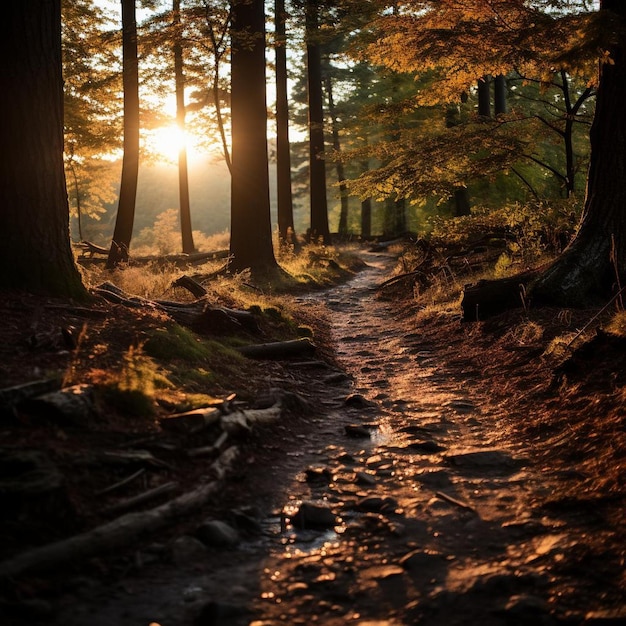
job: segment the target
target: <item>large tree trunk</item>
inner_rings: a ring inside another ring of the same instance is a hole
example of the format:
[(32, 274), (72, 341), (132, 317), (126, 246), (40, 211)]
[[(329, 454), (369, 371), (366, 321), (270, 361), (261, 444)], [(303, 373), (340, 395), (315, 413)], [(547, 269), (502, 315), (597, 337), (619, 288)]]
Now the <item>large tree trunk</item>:
[(180, 10), (180, 0), (173, 0), (173, 19), (174, 41), (173, 49), (175, 80), (176, 112), (177, 126), (183, 140), (179, 148), (178, 161), (179, 187), (180, 221), (183, 253), (190, 254), (195, 252), (191, 221), (190, 199), (188, 173), (187, 152), (185, 141), (185, 124), (186, 112), (184, 91), (185, 85)]
[(287, 67), (285, 13), (285, 0), (275, 0), (275, 40), (276, 82), (276, 134), (277, 182), (277, 205), (279, 236), (282, 243), (295, 244), (296, 240), (294, 227), (290, 145), (289, 136), (289, 117), (287, 83)]
[(319, 0), (306, 0), (306, 28), (307, 74), (309, 129), (310, 194), (310, 237), (314, 240), (322, 239), (325, 244), (330, 244), (330, 234), (328, 220), (328, 211), (326, 189), (326, 165), (323, 156), (325, 148), (321, 59), (319, 36)]
[(124, 112), (124, 134), (122, 172), (118, 208), (112, 243), (106, 267), (111, 268), (128, 261), (134, 221), (139, 161), (139, 132), (140, 116), (136, 13), (134, 0), (122, 0), (123, 62)]
[(2, 128), (0, 139), (0, 222), (3, 239), (0, 249), (0, 289), (19, 289), (61, 296), (84, 296), (85, 292), (71, 252), (69, 233), (69, 211), (63, 161), (63, 90), (61, 48), (61, 17), (60, 0), (33, 0), (29, 2), (10, 2), (3, 5), (0, 33), (0, 53), (2, 60), (0, 79), (5, 95), (0, 101), (0, 117)]
[[(586, 199), (579, 231), (570, 245), (556, 261), (534, 284), (531, 292), (534, 302), (559, 305), (586, 305), (600, 298), (607, 299), (617, 286), (621, 286), (626, 275), (626, 158), (626, 115), (623, 108), (626, 97), (626, 37), (623, 23), (617, 33), (617, 44), (611, 48), (611, 62), (601, 65), (595, 115), (590, 134), (591, 150)], [(600, 8), (612, 11), (624, 21), (626, 17), (626, 3), (615, 0), (603, 0)]]
[(249, 268), (255, 273), (262, 273), (277, 267), (272, 244), (268, 163), (266, 129), (267, 122), (265, 66), (265, 16), (263, 0), (232, 0), (231, 101), (232, 149), (231, 215), (230, 270), (239, 271)]

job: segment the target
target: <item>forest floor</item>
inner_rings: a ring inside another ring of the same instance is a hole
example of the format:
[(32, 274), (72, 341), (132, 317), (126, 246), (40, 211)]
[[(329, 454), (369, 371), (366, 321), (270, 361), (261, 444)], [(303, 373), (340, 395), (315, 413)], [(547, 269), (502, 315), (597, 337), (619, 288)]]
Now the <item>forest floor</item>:
[[(0, 611), (3, 624), (222, 626), (326, 625), (395, 626), (456, 624), (468, 626), (626, 624), (626, 472), (626, 351), (620, 340), (601, 334), (567, 358), (550, 357), (554, 337), (574, 332), (592, 317), (593, 311), (514, 311), (485, 322), (462, 325), (458, 309), (420, 311), (414, 301), (382, 300), (375, 288), (387, 278), (395, 260), (383, 254), (364, 253), (367, 267), (350, 281), (323, 292), (296, 297), (300, 308), (313, 324), (325, 363), (300, 359), (249, 364), (232, 382), (232, 390), (252, 395), (277, 386), (298, 395), (305, 403), (278, 422), (254, 431), (241, 445), (239, 460), (213, 500), (197, 515), (107, 555), (2, 581)], [(5, 520), (0, 525), (2, 559), (44, 541), (56, 540), (102, 522), (106, 498), (93, 495), (115, 479), (98, 464), (86, 462), (70, 480), (70, 503), (80, 519)], [(104, 427), (79, 431), (43, 423), (1, 425), (0, 448), (45, 450), (63, 470), (70, 457), (145, 438), (145, 423), (111, 415)], [(29, 351), (16, 346), (36, 317), (39, 331), (54, 323), (55, 304), (26, 300), (3, 304), (2, 373), (8, 384), (22, 382), (59, 366), (79, 368), (67, 350)], [(160, 319), (115, 307), (114, 324), (105, 306), (84, 354), (104, 370), (116, 359), (97, 346), (112, 341), (127, 342)], [(184, 462), (174, 455), (161, 471), (188, 488), (204, 477), (203, 461)], [(209, 539), (201, 521), (216, 521)]]

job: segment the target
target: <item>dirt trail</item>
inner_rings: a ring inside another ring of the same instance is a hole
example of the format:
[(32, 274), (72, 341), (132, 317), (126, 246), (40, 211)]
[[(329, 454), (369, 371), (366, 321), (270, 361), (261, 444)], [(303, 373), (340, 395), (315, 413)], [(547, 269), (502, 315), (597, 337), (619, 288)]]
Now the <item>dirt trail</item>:
[[(274, 467), (259, 468), (241, 484), (241, 491), (256, 490), (261, 537), (241, 541), (234, 547), (199, 554), (180, 552), (175, 564), (151, 563), (144, 552), (142, 567), (110, 586), (82, 577), (57, 608), (55, 623), (67, 625), (144, 625), (272, 626), (276, 624), (392, 626), (460, 624), (485, 626), (613, 623), (601, 608), (614, 606), (615, 598), (591, 597), (606, 581), (594, 580), (593, 564), (575, 552), (582, 536), (594, 530), (587, 519), (574, 526), (535, 505), (559, 476), (546, 476), (519, 443), (507, 439), (504, 416), (489, 403), (479, 383), (480, 374), (461, 363), (450, 367), (439, 359), (437, 345), (427, 343), (413, 319), (394, 315), (393, 303), (377, 301), (372, 287), (383, 280), (391, 259), (374, 254), (366, 260), (371, 266), (348, 284), (309, 299), (324, 300), (331, 312), (339, 360), (352, 381), (336, 373), (312, 377), (312, 386), (324, 406), (307, 431), (299, 432)], [(300, 523), (288, 523), (304, 501), (312, 505)]]

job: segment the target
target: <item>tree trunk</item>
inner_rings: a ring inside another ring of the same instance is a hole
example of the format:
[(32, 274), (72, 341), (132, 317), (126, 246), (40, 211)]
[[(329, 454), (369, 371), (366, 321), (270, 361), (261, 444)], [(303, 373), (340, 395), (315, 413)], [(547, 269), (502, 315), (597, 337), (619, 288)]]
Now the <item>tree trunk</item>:
[(626, 4), (617, 0), (602, 0), (601, 8), (611, 11), (621, 18), (622, 28), (616, 32), (616, 44), (610, 49), (611, 63), (601, 64), (595, 115), (590, 134), (591, 151), (585, 204), (579, 230), (574, 240), (557, 260), (534, 284), (531, 292), (534, 301), (546, 304), (584, 306), (601, 299), (607, 299), (615, 288), (621, 286), (626, 275), (626, 169), (626, 116), (623, 105), (626, 100), (626, 36), (622, 25), (626, 17)]
[[(471, 215), (471, 206), (469, 192), (466, 186), (455, 186), (451, 204), (452, 213), (455, 217)], [(452, 128), (461, 124), (461, 110), (459, 104), (451, 104), (447, 107), (445, 119), (446, 123), (446, 128)]]
[[(337, 159), (336, 166), (337, 178), (339, 183), (340, 199), (340, 216), (338, 228), (339, 235), (344, 237), (348, 235), (349, 198), (343, 162)], [(338, 154), (341, 150), (339, 132), (339, 125), (335, 108), (331, 75), (328, 73), (325, 79), (329, 112), (331, 123), (333, 144), (333, 148)]]
[(289, 131), (289, 117), (287, 83), (288, 76), (287, 71), (285, 12), (285, 0), (275, 0), (275, 40), (276, 84), (276, 133), (277, 183), (277, 204), (279, 235), (281, 243), (292, 244), (296, 243), (293, 215), (293, 204)]
[(365, 238), (371, 237), (371, 226), (372, 204), (371, 198), (365, 198), (361, 203), (361, 236)]
[(122, 0), (123, 62), (124, 114), (124, 140), (121, 183), (117, 214), (112, 243), (107, 263), (109, 269), (128, 261), (134, 221), (139, 161), (139, 126), (140, 122), (139, 89), (136, 13), (134, 0)]
[(190, 254), (195, 252), (195, 248), (192, 231), (186, 143), (185, 142), (185, 121), (186, 115), (184, 90), (185, 86), (183, 54), (181, 31), (180, 0), (173, 0), (173, 19), (174, 41), (173, 49), (175, 80), (176, 112), (177, 125), (182, 141), (179, 149), (178, 160), (179, 188), (180, 220), (183, 253)]
[(491, 105), (490, 92), (491, 76), (485, 76), (478, 81), (478, 116), (485, 118), (491, 118)]
[(506, 77), (503, 75), (497, 75), (494, 80), (494, 108), (496, 116), (507, 113), (507, 86)]
[(331, 243), (328, 219), (328, 211), (326, 189), (326, 173), (325, 160), (323, 156), (325, 148), (321, 58), (319, 38), (319, 0), (306, 0), (306, 35), (309, 132), (310, 192), (310, 238), (314, 240), (321, 240), (326, 244)]
[(263, 273), (277, 267), (273, 251), (270, 212), (270, 199), (266, 128), (267, 122), (265, 64), (265, 16), (263, 0), (232, 0), (231, 97), (232, 149), (231, 215), (231, 233), (230, 250), (232, 257), (229, 267), (234, 271), (241, 271), (249, 268), (255, 273)]
[(69, 210), (63, 160), (63, 88), (61, 50), (61, 17), (60, 0), (34, 0), (30, 2), (5, 2), (0, 28), (0, 52), (2, 59), (0, 79), (5, 95), (0, 102), (0, 118), (3, 124), (0, 139), (0, 229), (3, 233), (3, 241), (0, 247), (0, 289), (20, 289), (53, 295), (82, 297), (86, 294), (71, 251), (69, 232)]

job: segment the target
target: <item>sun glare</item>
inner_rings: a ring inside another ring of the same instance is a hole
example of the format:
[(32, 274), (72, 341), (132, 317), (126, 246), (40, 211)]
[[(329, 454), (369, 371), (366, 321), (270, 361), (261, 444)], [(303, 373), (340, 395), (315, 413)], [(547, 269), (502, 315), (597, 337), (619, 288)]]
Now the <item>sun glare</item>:
[(181, 149), (186, 146), (189, 159), (195, 158), (196, 155), (186, 134), (180, 130), (176, 124), (160, 127), (152, 130), (146, 133), (145, 139), (147, 147), (150, 153), (154, 154), (156, 159), (162, 161), (176, 163)]

